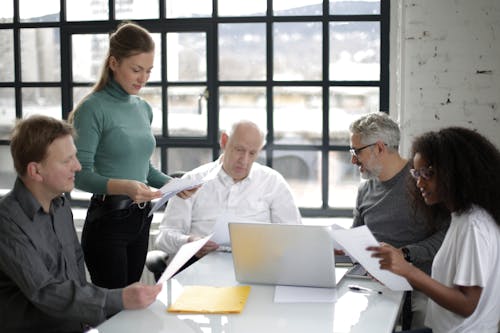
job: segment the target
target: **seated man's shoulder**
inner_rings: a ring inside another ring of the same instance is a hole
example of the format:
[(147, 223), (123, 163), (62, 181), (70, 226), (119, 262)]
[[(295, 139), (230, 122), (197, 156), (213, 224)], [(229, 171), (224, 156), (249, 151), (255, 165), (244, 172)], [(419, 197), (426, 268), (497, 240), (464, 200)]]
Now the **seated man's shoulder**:
[(217, 163), (215, 162), (210, 162), (205, 164), (204, 164), (197, 167), (187, 172), (186, 171), (182, 178), (197, 178), (205, 176), (217, 167)]
[(260, 177), (270, 179), (275, 179), (279, 181), (284, 181), (285, 183), (285, 180), (282, 174), (278, 171), (277, 170), (265, 165), (259, 164), (261, 163), (254, 162), (253, 166), (252, 167), (252, 173)]

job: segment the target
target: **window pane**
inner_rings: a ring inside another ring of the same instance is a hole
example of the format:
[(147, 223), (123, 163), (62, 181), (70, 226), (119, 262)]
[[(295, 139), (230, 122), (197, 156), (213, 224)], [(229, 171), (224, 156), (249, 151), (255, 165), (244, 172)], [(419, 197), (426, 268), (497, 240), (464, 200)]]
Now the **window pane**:
[(273, 168), (283, 175), (292, 189), (293, 194), (297, 205), (301, 207), (321, 207), (322, 203), (321, 194), (321, 153), (318, 151), (295, 151), (275, 150), (273, 153)]
[(266, 14), (267, 6), (267, 0), (218, 0), (218, 16), (262, 16)]
[(66, 1), (66, 16), (68, 21), (78, 21), (101, 20), (107, 20), (109, 16), (108, 3), (110, 2), (107, 0), (79, 0), (77, 1)]
[(88, 86), (90, 87), (74, 87), (73, 90), (73, 107), (75, 107), (85, 96), (91, 92), (92, 87)]
[(295, 23), (278, 23), (274, 24), (274, 71), (273, 76), (274, 80), (320, 80), (322, 77), (322, 36), (321, 23), (317, 22), (301, 23), (293, 22)]
[(354, 207), (356, 199), (358, 186), (361, 180), (359, 173), (358, 168), (351, 163), (351, 156), (349, 152), (329, 152), (329, 191), (328, 206), (336, 208), (341, 208)]
[(380, 14), (380, 0), (330, 0), (329, 5), (330, 10), (330, 14), (335, 15), (353, 15), (360, 14), (358, 15), (369, 14)]
[(155, 81), (160, 82), (161, 80), (162, 67), (161, 60), (161, 35), (158, 33), (151, 33), (151, 37), (153, 38), (155, 45), (155, 55), (154, 59), (153, 68), (152, 70), (148, 81)]
[(159, 18), (159, 0), (115, 0), (116, 19), (152, 19)]
[(192, 33), (167, 33), (167, 77), (169, 81), (207, 81), (207, 72), (206, 59), (207, 55), (206, 48), (206, 34), (203, 32), (194, 32)]
[(60, 13), (60, 0), (46, 0), (42, 1), (38, 0), (19, 0), (19, 8), (20, 18), (21, 22), (55, 22), (59, 21)]
[(9, 190), (13, 188), (14, 183), (16, 179), (16, 173), (14, 170), (13, 162), (9, 146), (0, 146), (0, 159), (3, 163), (0, 163), (0, 196), (5, 195)]
[(265, 88), (261, 87), (221, 87), (219, 91), (219, 128), (227, 130), (236, 121), (244, 119), (254, 121), (264, 132), (267, 128), (266, 113), (266, 95)]
[(264, 23), (247, 23), (243, 24), (219, 24), (219, 76), (220, 80), (265, 80), (266, 76), (266, 32)]
[(13, 45), (13, 31), (9, 29), (2, 29), (0, 32), (0, 82), (10, 82), (14, 81), (14, 58)]
[(330, 23), (330, 80), (380, 80), (380, 24), (377, 22), (340, 22), (340, 23)]
[(0, 88), (0, 139), (7, 139), (10, 137), (10, 133), (15, 123), (16, 116), (15, 109), (15, 92), (13, 88)]
[(274, 127), (274, 138), (276, 143), (299, 144), (320, 144), (322, 135), (322, 95), (320, 87), (276, 87), (274, 90), (274, 111), (273, 115)]
[(150, 159), (151, 162), (154, 167), (161, 171), (161, 149), (160, 147), (156, 147), (154, 150), (152, 155)]
[(22, 80), (26, 82), (40, 82), (61, 81), (60, 60), (60, 45), (59, 30), (54, 28), (38, 28), (36, 29), (21, 29), (21, 71)]
[(278, 16), (293, 16), (316, 15), (322, 15), (322, 0), (273, 0), (273, 15)]
[(208, 17), (212, 16), (212, 1), (202, 0), (165, 0), (166, 4), (166, 18), (182, 18), (191, 17), (195, 18), (200, 17)]
[(72, 35), (72, 65), (73, 81), (78, 82), (89, 82), (93, 83), (97, 81), (107, 53), (109, 42), (109, 36), (106, 34), (84, 34), (80, 35)]
[(157, 135), (161, 135), (162, 131), (162, 87), (145, 87), (140, 90), (139, 95), (143, 98), (149, 103), (153, 110), (153, 118), (151, 126), (154, 134)]
[(0, 22), (3, 23), (12, 23), (13, 21), (13, 1), (4, 2), (6, 1), (2, 2), (2, 9), (0, 12)]
[(207, 96), (204, 85), (199, 87), (168, 87), (167, 92), (168, 124), (168, 136), (197, 137), (207, 137)]
[(176, 172), (183, 171), (189, 171), (203, 164), (208, 163), (212, 161), (212, 150), (207, 148), (168, 148), (167, 151), (167, 155), (168, 165), (167, 169), (169, 174)]
[(330, 107), (329, 116), (330, 144), (345, 145), (349, 145), (349, 125), (355, 120), (365, 114), (379, 111), (379, 87), (332, 87), (330, 90)]
[(61, 92), (60, 88), (23, 88), (22, 91), (23, 119), (32, 114), (40, 114), (60, 119), (62, 119), (61, 96)]

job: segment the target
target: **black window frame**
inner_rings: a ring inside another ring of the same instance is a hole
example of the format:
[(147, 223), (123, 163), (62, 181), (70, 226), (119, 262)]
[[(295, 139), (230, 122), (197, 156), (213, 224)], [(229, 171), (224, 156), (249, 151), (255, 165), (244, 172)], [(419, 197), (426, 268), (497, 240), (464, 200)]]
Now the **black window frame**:
[[(263, 16), (218, 17), (217, 0), (212, 0), (213, 10), (212, 17), (171, 19), (165, 17), (165, 1), (159, 0), (159, 19), (133, 20), (152, 32), (161, 32), (162, 44), (162, 63), (165, 64), (165, 31), (205, 31), (207, 35), (207, 87), (210, 93), (208, 104), (208, 134), (206, 138), (184, 138), (156, 135), (157, 145), (161, 150), (161, 159), (162, 171), (166, 171), (168, 160), (166, 148), (210, 148), (214, 159), (219, 156), (218, 129), (218, 112), (219, 88), (239, 86), (254, 87), (264, 87), (266, 91), (267, 137), (265, 148), (267, 165), (272, 167), (274, 150), (308, 150), (321, 152), (321, 192), (322, 204), (320, 208), (299, 208), (303, 217), (352, 217), (352, 208), (333, 208), (328, 206), (329, 182), (329, 153), (333, 151), (348, 152), (348, 145), (331, 145), (329, 135), (329, 91), (330, 87), (367, 86), (379, 87), (380, 110), (388, 112), (389, 106), (390, 0), (380, 0), (380, 14), (372, 15), (329, 15), (329, 0), (323, 0), (323, 14), (319, 16), (273, 16), (272, 0), (267, 0), (267, 14)], [(115, 0), (108, 0), (109, 19), (105, 21), (66, 21), (66, 0), (60, 0), (60, 10), (59, 20), (55, 22), (19, 22), (19, 0), (12, 0), (14, 7), (13, 22), (0, 23), (0, 29), (12, 29), (14, 38), (14, 82), (0, 82), (0, 88), (14, 88), (15, 100), (16, 118), (22, 118), (23, 114), (21, 90), (30, 87), (52, 87), (61, 88), (62, 118), (66, 119), (73, 106), (73, 88), (81, 86), (87, 87), (93, 83), (72, 83), (71, 35), (81, 33), (100, 33), (113, 31), (122, 20), (115, 20)], [(380, 81), (329, 81), (329, 23), (345, 21), (380, 22)], [(273, 81), (273, 24), (282, 22), (321, 22), (323, 35), (322, 60), (323, 71), (321, 81)], [(273, 110), (273, 88), (282, 86), (306, 86), (321, 87), (323, 96), (323, 131), (321, 143), (316, 145), (278, 144), (274, 142)], [(266, 27), (266, 79), (262, 81), (219, 81), (217, 76), (218, 68), (218, 25), (222, 23), (257, 23), (264, 23)], [(21, 82), (21, 42), (20, 31), (25, 28), (60, 28), (61, 82)], [(175, 86), (167, 81), (166, 68), (162, 66), (161, 82), (148, 83), (149, 86)], [(167, 111), (166, 99), (166, 89), (162, 89), (162, 109)], [(88, 204), (85, 200), (72, 200), (72, 205), (84, 207)], [(0, 147), (9, 145), (9, 139), (0, 139)], [(183, 82), (176, 85), (199, 85), (201, 82)], [(167, 127), (166, 111), (163, 111), (163, 127)]]

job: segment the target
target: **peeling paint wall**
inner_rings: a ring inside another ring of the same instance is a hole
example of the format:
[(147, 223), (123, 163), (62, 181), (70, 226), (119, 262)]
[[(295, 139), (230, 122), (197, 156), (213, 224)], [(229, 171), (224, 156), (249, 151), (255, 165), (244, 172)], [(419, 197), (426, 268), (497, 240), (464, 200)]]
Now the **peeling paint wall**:
[(397, 117), (393, 111), (392, 116), (398, 119), (402, 128), (402, 152), (406, 154), (413, 138), (423, 132), (453, 125), (463, 126), (474, 129), (485, 135), (500, 148), (500, 0), (414, 0), (412, 1), (391, 1), (391, 6), (397, 6), (392, 12), (391, 28), (394, 32), (391, 44), (397, 51), (391, 53), (394, 60), (391, 67), (398, 72), (392, 78), (396, 81), (391, 92), (396, 93), (397, 97), (391, 103), (391, 111), (397, 110)]

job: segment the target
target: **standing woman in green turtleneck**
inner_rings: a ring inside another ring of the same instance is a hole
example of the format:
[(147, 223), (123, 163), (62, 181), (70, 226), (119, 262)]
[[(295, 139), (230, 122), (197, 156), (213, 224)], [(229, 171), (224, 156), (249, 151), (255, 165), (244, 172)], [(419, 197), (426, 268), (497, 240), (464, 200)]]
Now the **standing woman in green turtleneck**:
[[(93, 193), (86, 218), (81, 241), (87, 267), (93, 283), (99, 286), (109, 288), (119, 288), (140, 280), (148, 248), (149, 229), (152, 217), (147, 217), (151, 207), (150, 201), (161, 196), (160, 190), (151, 190), (149, 186), (159, 188), (172, 179), (152, 166), (150, 159), (155, 147), (155, 139), (151, 130), (152, 112), (151, 105), (136, 95), (148, 80), (154, 63), (154, 42), (148, 31), (134, 23), (124, 23), (110, 37), (109, 48), (100, 77), (90, 93), (78, 104), (69, 117), (77, 132), (76, 145), (78, 151), (77, 156), (83, 168), (76, 176), (76, 188)], [(179, 196), (186, 197), (192, 193), (184, 192)]]

